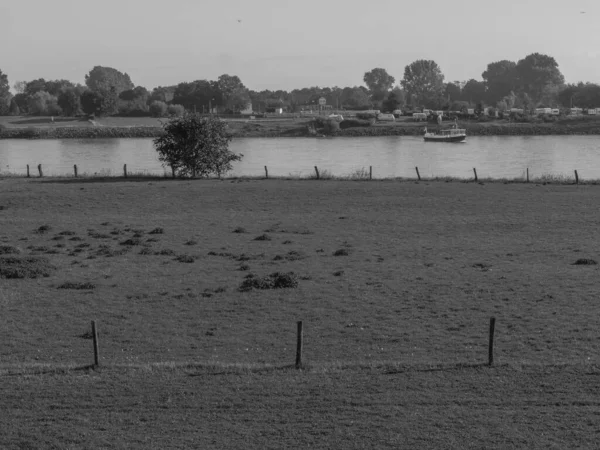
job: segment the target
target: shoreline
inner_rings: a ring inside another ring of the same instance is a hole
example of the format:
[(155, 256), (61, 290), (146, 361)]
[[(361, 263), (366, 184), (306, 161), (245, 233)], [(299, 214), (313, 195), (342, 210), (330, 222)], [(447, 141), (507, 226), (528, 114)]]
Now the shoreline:
[[(158, 126), (60, 126), (54, 127), (43, 126), (39, 127), (10, 127), (0, 128), (0, 139), (75, 139), (116, 138), (154, 138), (163, 134), (163, 128)], [(459, 128), (466, 128), (468, 136), (555, 136), (578, 135), (600, 135), (600, 121), (584, 120), (567, 123), (459, 123)], [(229, 122), (233, 138), (273, 138), (296, 137), (323, 137), (323, 135), (314, 136), (309, 133), (306, 121), (284, 123), (275, 126), (259, 122)], [(368, 127), (357, 127), (341, 130), (325, 137), (368, 137), (391, 136), (421, 136), (426, 126), (433, 126), (426, 123), (416, 125), (401, 123), (393, 124), (378, 124)]]

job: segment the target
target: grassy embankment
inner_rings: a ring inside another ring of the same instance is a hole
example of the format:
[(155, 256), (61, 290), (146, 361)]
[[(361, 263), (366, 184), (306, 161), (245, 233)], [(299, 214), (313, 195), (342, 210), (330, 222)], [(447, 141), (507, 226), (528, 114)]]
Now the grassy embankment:
[[(161, 123), (166, 119), (144, 118), (124, 118), (118, 117), (100, 118), (92, 122), (73, 118), (55, 118), (53, 123), (50, 117), (31, 118), (23, 117), (0, 117), (0, 138), (83, 138), (106, 137), (156, 137), (162, 132)], [(600, 134), (600, 116), (582, 116), (580, 117), (567, 117), (551, 123), (516, 123), (503, 120), (497, 120), (486, 122), (464, 121), (459, 122), (459, 126), (467, 129), (467, 134), (475, 136), (500, 135), (561, 135)], [(287, 117), (250, 120), (238, 119), (228, 120), (232, 134), (237, 137), (296, 137), (309, 136), (307, 126), (312, 119)], [(427, 123), (414, 123), (409, 117), (404, 117), (395, 122), (380, 122), (370, 127), (358, 127), (342, 130), (336, 135), (343, 136), (384, 136), (421, 135)]]
[[(595, 446), (600, 405), (598, 266), (600, 247), (597, 237), (599, 190), (596, 186), (515, 184), (359, 182), (345, 181), (220, 181), (56, 179), (0, 179), (1, 271), (12, 268), (5, 258), (48, 258), (24, 265), (22, 269), (48, 270), (48, 277), (0, 280), (0, 448), (307, 448), (570, 448)], [(297, 274), (297, 288), (238, 291), (249, 273), (261, 277), (276, 272)], [(294, 370), (296, 320), (305, 322), (305, 370)], [(101, 368), (91, 371), (90, 322), (93, 318), (99, 323)], [(486, 367), (488, 317), (496, 316), (496, 367)]]

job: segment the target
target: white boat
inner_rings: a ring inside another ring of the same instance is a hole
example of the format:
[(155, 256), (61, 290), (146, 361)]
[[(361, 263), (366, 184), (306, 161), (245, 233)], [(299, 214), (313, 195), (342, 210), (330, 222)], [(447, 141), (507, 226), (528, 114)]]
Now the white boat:
[(446, 129), (440, 130), (433, 132), (429, 132), (425, 128), (424, 140), (431, 142), (463, 142), (466, 138), (466, 129), (452, 128), (450, 129)]

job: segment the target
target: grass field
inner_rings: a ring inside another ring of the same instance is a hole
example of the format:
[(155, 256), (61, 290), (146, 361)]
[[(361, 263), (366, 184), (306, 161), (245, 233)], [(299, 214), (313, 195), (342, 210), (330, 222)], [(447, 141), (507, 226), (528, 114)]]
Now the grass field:
[[(0, 187), (0, 274), (18, 276), (47, 271), (47, 278), (0, 278), (0, 448), (591, 448), (597, 445), (600, 404), (598, 268), (600, 245), (598, 235), (600, 190), (599, 186), (444, 182), (273, 180), (23, 179), (3, 178)], [(277, 272), (289, 275), (298, 287), (239, 291), (245, 280), (257, 280)], [(304, 370), (293, 369), (297, 320), (304, 320)], [(495, 367), (486, 367), (488, 320), (496, 316)], [(92, 371), (91, 319), (99, 323), (101, 367)]]

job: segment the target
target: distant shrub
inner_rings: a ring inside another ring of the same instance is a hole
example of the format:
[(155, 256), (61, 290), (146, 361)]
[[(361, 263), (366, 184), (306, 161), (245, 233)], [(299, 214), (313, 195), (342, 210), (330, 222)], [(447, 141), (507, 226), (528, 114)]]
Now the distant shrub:
[(166, 103), (156, 100), (150, 104), (149, 109), (150, 112), (153, 117), (166, 117), (168, 108)]
[(372, 125), (372, 122), (368, 120), (354, 119), (345, 119), (339, 124), (341, 129), (353, 128), (356, 127), (368, 127)]
[(168, 115), (170, 116), (174, 116), (181, 117), (183, 116), (185, 112), (185, 108), (181, 105), (177, 104), (171, 104), (173, 105), (168, 105), (167, 110)]
[(327, 134), (334, 134), (340, 130), (340, 123), (336, 120), (332, 118), (326, 121), (324, 125), (324, 132)]
[(365, 112), (361, 112), (356, 114), (356, 118), (358, 119), (367, 120), (372, 119), (376, 119), (377, 115), (376, 113)]

